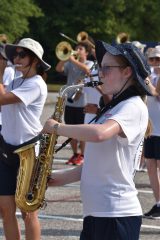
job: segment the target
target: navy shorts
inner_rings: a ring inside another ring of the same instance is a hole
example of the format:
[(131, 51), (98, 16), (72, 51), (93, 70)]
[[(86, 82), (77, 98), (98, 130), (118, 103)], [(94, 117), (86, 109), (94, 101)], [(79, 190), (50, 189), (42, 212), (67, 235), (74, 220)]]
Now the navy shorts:
[(84, 112), (84, 108), (82, 107), (74, 107), (66, 106), (65, 109), (64, 120), (66, 124), (74, 124), (72, 125), (79, 124), (83, 124), (84, 122), (84, 116), (85, 116)]
[(153, 159), (160, 160), (160, 136), (152, 136), (148, 137), (148, 138), (144, 140), (144, 157), (147, 158)]
[(142, 217), (141, 216), (121, 217), (114, 218), (104, 217), (95, 217), (89, 216), (84, 218), (83, 227), (83, 229), (81, 233), (80, 240), (137, 240), (139, 239), (140, 229), (142, 221)]

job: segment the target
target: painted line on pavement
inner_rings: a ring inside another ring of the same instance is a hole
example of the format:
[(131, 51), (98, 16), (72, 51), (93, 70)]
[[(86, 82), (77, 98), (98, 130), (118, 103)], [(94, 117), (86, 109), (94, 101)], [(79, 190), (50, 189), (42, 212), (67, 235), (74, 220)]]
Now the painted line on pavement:
[[(46, 219), (50, 220), (50, 219), (54, 220), (67, 221), (82, 222), (83, 222), (83, 219), (81, 218), (77, 218), (65, 217), (61, 216), (45, 215), (40, 214), (37, 216), (41, 219)], [(152, 225), (143, 225), (141, 226), (142, 228), (153, 229), (160, 230), (160, 226)], [(18, 216), (21, 216), (21, 213), (20, 212), (16, 212), (17, 217)]]
[(138, 189), (138, 192), (141, 193), (146, 193), (153, 194), (153, 191), (148, 190), (144, 190)]
[(160, 226), (152, 225), (143, 225), (140, 227), (144, 228), (155, 229), (160, 230)]

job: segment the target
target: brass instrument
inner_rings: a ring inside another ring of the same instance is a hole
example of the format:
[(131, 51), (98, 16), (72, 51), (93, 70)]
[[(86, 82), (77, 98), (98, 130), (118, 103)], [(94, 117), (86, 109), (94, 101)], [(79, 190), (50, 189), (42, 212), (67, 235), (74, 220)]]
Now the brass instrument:
[(74, 51), (69, 43), (65, 41), (63, 41), (59, 43), (56, 47), (55, 52), (58, 59), (62, 61), (67, 61), (71, 55), (73, 55), (77, 56), (77, 51)]
[(129, 42), (129, 34), (125, 32), (121, 32), (117, 35), (116, 39), (116, 43), (120, 44), (123, 43)]
[(82, 88), (77, 88), (70, 97), (67, 98), (67, 101), (71, 103), (72, 103), (78, 100), (82, 94)]
[[(43, 134), (39, 142), (40, 142), (39, 147), (39, 152), (37, 156), (36, 151), (36, 147), (37, 143), (30, 144), (20, 148), (15, 151), (19, 156), (20, 160), (20, 165), (18, 174), (17, 179), (17, 184), (15, 198), (16, 204), (18, 208), (25, 212), (31, 212), (37, 210), (45, 205), (45, 193), (47, 186), (47, 182), (50, 176), (52, 169), (53, 160), (55, 151), (55, 147), (57, 140), (58, 136), (54, 134)], [(52, 118), (59, 122), (61, 122), (65, 104), (66, 100), (66, 95), (70, 90), (85, 86), (92, 87), (102, 84), (99, 82), (90, 82), (92, 83), (74, 85), (65, 87), (60, 89), (59, 95), (56, 104), (55, 111)]]
[(86, 42), (93, 48), (95, 48), (95, 45), (89, 40), (89, 36), (87, 32), (83, 31), (82, 31), (78, 33), (77, 37), (77, 41), (76, 41), (73, 39), (62, 33), (60, 33), (61, 36), (71, 41), (76, 44), (78, 44), (80, 42)]
[(6, 44), (8, 40), (8, 38), (6, 34), (0, 34), (0, 43), (2, 43)]
[(86, 42), (93, 48), (95, 48), (95, 45), (89, 40), (89, 36), (87, 32), (83, 31), (82, 31), (78, 33), (77, 37), (77, 41), (80, 42)]
[(67, 39), (76, 44), (78, 44), (78, 42), (66, 35), (60, 32), (59, 34), (63, 37)]

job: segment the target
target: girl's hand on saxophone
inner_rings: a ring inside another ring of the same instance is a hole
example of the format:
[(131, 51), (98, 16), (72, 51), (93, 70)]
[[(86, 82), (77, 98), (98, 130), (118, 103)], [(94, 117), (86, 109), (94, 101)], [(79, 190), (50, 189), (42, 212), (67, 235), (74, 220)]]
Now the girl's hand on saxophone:
[(42, 133), (47, 133), (54, 134), (52, 133), (57, 134), (58, 126), (59, 128), (60, 122), (59, 124), (56, 120), (52, 119), (48, 119), (45, 124), (42, 130)]

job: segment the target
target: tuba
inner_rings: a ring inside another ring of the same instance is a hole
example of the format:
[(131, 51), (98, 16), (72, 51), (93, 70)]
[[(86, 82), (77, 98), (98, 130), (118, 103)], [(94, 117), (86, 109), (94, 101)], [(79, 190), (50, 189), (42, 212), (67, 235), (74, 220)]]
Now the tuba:
[(0, 34), (0, 43), (6, 44), (8, 40), (8, 38), (6, 34)]
[(55, 52), (58, 59), (62, 61), (67, 61), (71, 55), (77, 55), (77, 51), (74, 51), (71, 46), (70, 43), (66, 42), (67, 41), (63, 41), (59, 43), (56, 47)]
[[(39, 142), (39, 151), (38, 156), (35, 151), (37, 143), (30, 144), (20, 148), (15, 151), (19, 156), (20, 160), (20, 165), (18, 174), (17, 179), (17, 185), (16, 189), (15, 198), (16, 204), (18, 208), (25, 212), (31, 212), (36, 210), (46, 205), (45, 196), (45, 192), (47, 187), (47, 183), (52, 171), (53, 159), (54, 159), (55, 147), (57, 140), (58, 136), (54, 134), (43, 134)], [(64, 87), (60, 89), (59, 95), (56, 103), (55, 110), (54, 114), (53, 114), (52, 118), (61, 123), (67, 94), (70, 90), (75, 89), (81, 87), (94, 87), (103, 83), (96, 81), (92, 81), (94, 82), (89, 82), (85, 84), (81, 84)]]
[(121, 44), (124, 43), (129, 42), (130, 38), (128, 33), (124, 32), (120, 32), (117, 36), (116, 38), (116, 42), (117, 44)]
[(87, 32), (83, 31), (82, 31), (78, 33), (77, 37), (77, 41), (80, 42), (85, 42), (89, 44), (92, 48), (95, 48), (95, 45), (89, 40), (89, 36)]

